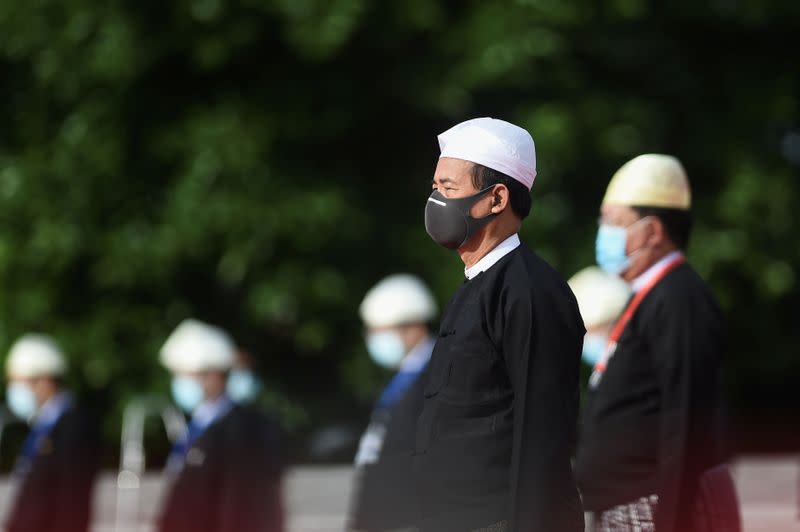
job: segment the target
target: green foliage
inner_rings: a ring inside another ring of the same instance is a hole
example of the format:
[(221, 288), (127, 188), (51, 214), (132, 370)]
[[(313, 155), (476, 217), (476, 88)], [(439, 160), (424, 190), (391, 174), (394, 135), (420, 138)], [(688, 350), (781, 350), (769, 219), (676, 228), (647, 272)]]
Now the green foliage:
[(122, 404), (137, 392), (166, 391), (166, 377), (156, 354), (167, 333), (184, 317), (195, 316), (224, 325), (257, 356), (281, 415), (297, 430), (365, 408), (385, 377), (365, 360), (356, 308), (367, 288), (388, 272), (411, 270), (430, 281), (442, 304), (461, 278), (459, 259), (430, 243), (420, 220), (437, 151), (435, 135), (462, 118), (487, 115), (503, 117), (529, 128), (537, 142), (539, 173), (534, 189), (534, 209), (522, 236), (567, 276), (592, 261), (597, 206), (610, 174), (631, 156), (648, 151), (675, 153), (686, 163), (694, 187), (696, 230), (689, 257), (714, 287), (731, 321), (730, 389), (739, 404), (763, 412), (776, 407), (797, 408), (799, 401), (774, 383), (800, 371), (796, 323), (798, 239), (793, 218), (798, 194), (798, 71), (789, 46), (797, 32), (797, 2), (672, 2), (669, 7), (643, 0), (598, 2), (541, 0), (449, 2), (442, 0), (373, 3), (362, 0), (181, 0), (174, 2), (99, 2), (91, 0), (0, 0), (0, 331), (0, 349), (26, 330), (47, 330), (62, 342), (72, 359), (74, 384), (107, 408), (109, 441), (115, 441)]

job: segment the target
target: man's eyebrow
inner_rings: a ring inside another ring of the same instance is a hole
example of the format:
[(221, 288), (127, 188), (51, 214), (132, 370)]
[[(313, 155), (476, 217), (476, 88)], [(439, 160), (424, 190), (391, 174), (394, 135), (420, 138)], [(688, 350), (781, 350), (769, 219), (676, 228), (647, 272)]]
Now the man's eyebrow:
[[(453, 178), (447, 177), (442, 177), (438, 179), (438, 180), (440, 184), (448, 183), (455, 184), (456, 182)], [(432, 184), (436, 184), (437, 180), (435, 177), (432, 181)]]

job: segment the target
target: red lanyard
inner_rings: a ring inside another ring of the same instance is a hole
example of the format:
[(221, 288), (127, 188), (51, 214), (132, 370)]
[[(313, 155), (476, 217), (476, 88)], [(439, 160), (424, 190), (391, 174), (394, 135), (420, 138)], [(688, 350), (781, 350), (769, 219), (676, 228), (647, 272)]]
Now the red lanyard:
[(617, 344), (622, 334), (641, 302), (653, 288), (660, 281), (670, 272), (677, 267), (685, 262), (685, 256), (679, 255), (668, 262), (649, 280), (647, 284), (635, 294), (622, 314), (615, 324), (609, 336), (609, 341), (606, 350), (604, 354), (594, 367), (594, 372), (591, 380), (596, 382), (605, 370), (610, 359), (616, 350)]

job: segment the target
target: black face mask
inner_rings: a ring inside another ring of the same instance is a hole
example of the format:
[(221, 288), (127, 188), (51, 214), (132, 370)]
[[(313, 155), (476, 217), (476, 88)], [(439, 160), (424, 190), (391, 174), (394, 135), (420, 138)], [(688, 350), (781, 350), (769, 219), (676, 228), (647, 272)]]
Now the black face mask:
[(473, 218), (469, 213), (471, 209), (494, 185), (492, 185), (471, 196), (460, 198), (446, 198), (437, 190), (433, 191), (426, 204), (425, 213), (425, 226), (428, 233), (435, 242), (449, 249), (457, 249), (478, 231), (494, 219), (498, 214), (491, 214), (479, 219)]

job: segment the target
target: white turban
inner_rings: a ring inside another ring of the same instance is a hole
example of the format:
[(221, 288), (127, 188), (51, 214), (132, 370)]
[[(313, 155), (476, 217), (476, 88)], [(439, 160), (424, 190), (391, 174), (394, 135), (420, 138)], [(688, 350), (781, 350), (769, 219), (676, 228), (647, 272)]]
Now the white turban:
[(394, 326), (411, 323), (418, 323), (430, 321), (436, 316), (437, 307), (433, 297), (426, 285), (417, 277), (407, 274), (394, 274), (385, 278), (368, 291), (360, 307), (360, 314), (366, 326), (375, 328)]
[(160, 359), (163, 365), (173, 372), (182, 372), (193, 373), (207, 371), (227, 371), (232, 367), (235, 354), (235, 347), (234, 343), (227, 333), (221, 329), (197, 320), (187, 319), (180, 324), (168, 338), (161, 350)]
[(65, 375), (67, 367), (64, 356), (55, 341), (47, 335), (39, 334), (26, 334), (14, 343), (10, 350), (6, 365), (6, 371), (9, 377), (24, 378), (51, 377), (59, 377)]
[(584, 269), (573, 276), (568, 282), (576, 298), (583, 321), (587, 328), (606, 324), (615, 321), (623, 311), (632, 293), (629, 285), (616, 275), (608, 273), (595, 266), (591, 266)]
[(505, 121), (486, 117), (469, 120), (458, 124), (442, 133), (438, 137), (441, 152), (440, 157), (454, 158), (474, 162), (503, 173), (523, 184), (530, 191), (536, 175), (536, 159), (534, 142), (530, 134), (524, 129)]
[(669, 208), (681, 210), (689, 210), (691, 206), (691, 191), (687, 175), (679, 160), (672, 156), (660, 154), (645, 154), (634, 158), (623, 165), (612, 177), (602, 203), (631, 206)]

